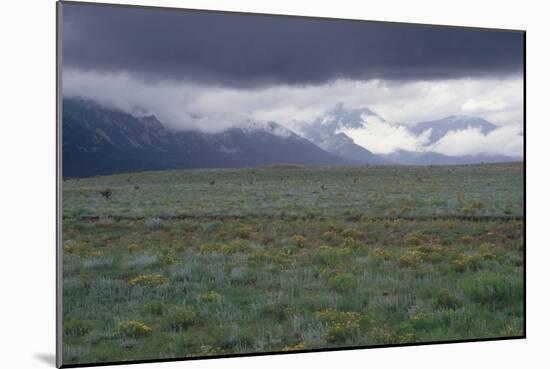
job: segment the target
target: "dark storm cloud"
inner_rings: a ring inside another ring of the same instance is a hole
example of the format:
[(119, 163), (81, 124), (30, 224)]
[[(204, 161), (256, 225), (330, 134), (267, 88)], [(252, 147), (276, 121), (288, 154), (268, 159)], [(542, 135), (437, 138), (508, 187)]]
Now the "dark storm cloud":
[(291, 17), (265, 16), (193, 11), (181, 11), (66, 3), (63, 8), (63, 62), (66, 67), (103, 72), (126, 72), (135, 77), (151, 81), (187, 79), (207, 83), (253, 86), (276, 83), (289, 84), (318, 84), (340, 78), (402, 80), (496, 77), (521, 72), (523, 68), (523, 36), (521, 32), (512, 32), (435, 27), (369, 22), (310, 19)]

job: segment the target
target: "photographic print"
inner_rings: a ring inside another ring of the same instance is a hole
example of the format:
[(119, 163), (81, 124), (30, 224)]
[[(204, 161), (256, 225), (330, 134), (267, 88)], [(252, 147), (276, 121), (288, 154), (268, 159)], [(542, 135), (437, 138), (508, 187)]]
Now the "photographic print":
[(84, 3), (58, 2), (58, 365), (71, 366), (291, 352), (517, 338), (525, 337), (524, 31)]

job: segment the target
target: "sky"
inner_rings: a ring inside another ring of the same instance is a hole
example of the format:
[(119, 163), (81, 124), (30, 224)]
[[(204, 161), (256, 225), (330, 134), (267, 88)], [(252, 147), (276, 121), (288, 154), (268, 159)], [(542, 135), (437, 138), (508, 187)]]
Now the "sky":
[(154, 114), (172, 129), (197, 129), (207, 132), (217, 132), (232, 126), (243, 124), (249, 119), (272, 120), (300, 133), (301, 126), (325, 114), (340, 102), (347, 108), (370, 108), (384, 120), (366, 121), (364, 131), (348, 133), (356, 142), (377, 153), (389, 153), (399, 149), (426, 150), (424, 137), (412, 135), (406, 127), (421, 121), (435, 120), (451, 115), (469, 115), (486, 119), (500, 127), (489, 136), (474, 130), (454, 132), (429, 149), (444, 153), (481, 153), (521, 155), (523, 118), (523, 34), (519, 32), (428, 26), (390, 23), (195, 11), (66, 3), (63, 7), (63, 95), (87, 98), (135, 114)]

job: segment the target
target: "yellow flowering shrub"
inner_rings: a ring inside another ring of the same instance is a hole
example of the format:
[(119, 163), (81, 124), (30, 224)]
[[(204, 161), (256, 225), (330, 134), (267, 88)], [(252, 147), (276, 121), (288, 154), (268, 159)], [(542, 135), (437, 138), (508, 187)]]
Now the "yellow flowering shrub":
[(411, 246), (415, 246), (419, 245), (424, 242), (425, 242), (425, 238), (421, 233), (417, 232), (411, 232), (404, 237), (404, 243), (407, 245)]
[(131, 279), (128, 283), (133, 286), (140, 285), (151, 287), (156, 287), (164, 284), (168, 282), (167, 278), (166, 278), (159, 274), (148, 274), (146, 275), (139, 275)]
[(355, 239), (360, 237), (361, 235), (361, 233), (355, 229), (351, 228), (350, 228), (343, 230), (341, 233), (342, 237), (346, 238), (348, 237), (355, 238)]
[(302, 342), (301, 342), (297, 344), (292, 346), (287, 346), (283, 347), (282, 351), (291, 351), (304, 350), (305, 348), (305, 344)]
[(300, 248), (302, 248), (306, 246), (306, 241), (307, 241), (306, 237), (305, 237), (301, 235), (294, 235), (293, 238), (293, 240), (296, 246)]
[(399, 266), (404, 267), (418, 267), (422, 262), (422, 255), (423, 254), (418, 251), (414, 250), (408, 250), (403, 254), (399, 257), (398, 262)]
[(130, 253), (134, 253), (142, 250), (143, 248), (142, 246), (136, 243), (133, 243), (128, 246), (128, 250)]
[(392, 258), (392, 254), (382, 248), (379, 247), (374, 249), (369, 253), (370, 256), (377, 257), (381, 258), (385, 260), (389, 260)]
[(239, 238), (248, 239), (251, 235), (253, 231), (253, 229), (251, 226), (247, 225), (242, 225), (236, 230), (236, 234)]
[(126, 321), (122, 321), (118, 323), (117, 330), (117, 334), (121, 336), (128, 337), (141, 337), (147, 335), (151, 333), (152, 329), (144, 323), (138, 321), (132, 320), (128, 320)]
[(333, 231), (326, 231), (328, 232), (324, 232), (321, 236), (321, 239), (327, 242), (333, 241), (336, 237), (336, 233)]
[(327, 309), (317, 313), (316, 315), (317, 319), (327, 324), (328, 326), (325, 337), (329, 343), (342, 343), (358, 332), (360, 325), (360, 314), (355, 312), (344, 312), (331, 309)]
[(198, 296), (199, 301), (204, 302), (216, 302), (220, 300), (221, 296), (220, 294), (215, 291), (208, 291), (203, 293)]

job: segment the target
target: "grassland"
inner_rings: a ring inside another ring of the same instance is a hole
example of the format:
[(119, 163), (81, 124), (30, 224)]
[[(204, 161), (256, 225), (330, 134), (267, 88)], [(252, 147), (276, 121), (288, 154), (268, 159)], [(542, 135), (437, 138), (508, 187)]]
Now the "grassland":
[[(495, 164), (489, 165), (413, 167), (313, 168), (282, 166), (254, 169), (198, 170), (135, 173), (63, 181), (63, 344), (65, 364), (281, 351), (334, 347), (521, 336), (524, 328), (523, 283), (523, 164)], [(110, 188), (110, 197), (100, 194)]]

